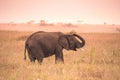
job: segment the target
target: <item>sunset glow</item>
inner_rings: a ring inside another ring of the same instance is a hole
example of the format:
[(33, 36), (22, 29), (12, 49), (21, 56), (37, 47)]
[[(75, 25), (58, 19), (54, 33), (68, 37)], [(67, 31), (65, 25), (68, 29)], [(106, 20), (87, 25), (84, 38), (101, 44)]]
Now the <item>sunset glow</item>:
[(35, 20), (35, 22), (40, 22), (40, 20), (46, 20), (46, 21), (51, 23), (52, 22), (58, 22), (73, 23), (77, 23), (78, 19), (80, 21), (82, 21), (82, 23), (97, 24), (102, 24), (105, 22), (109, 23), (110, 24), (120, 24), (120, 0), (0, 0), (0, 23), (5, 22), (11, 22), (11, 21), (20, 23), (22, 22), (26, 22), (31, 20)]

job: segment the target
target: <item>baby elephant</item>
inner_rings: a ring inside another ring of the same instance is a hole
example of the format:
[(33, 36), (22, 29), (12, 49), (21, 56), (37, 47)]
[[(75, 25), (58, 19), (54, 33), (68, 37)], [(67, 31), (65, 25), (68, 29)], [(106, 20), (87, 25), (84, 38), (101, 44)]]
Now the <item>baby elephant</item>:
[[(34, 33), (30, 36), (29, 36), (25, 43), (25, 47), (24, 58), (26, 61), (26, 50), (27, 48), (29, 58), (31, 62), (35, 62), (36, 59), (40, 64), (41, 64), (43, 60), (43, 58), (48, 57), (54, 55), (55, 55), (55, 63), (61, 62), (64, 63), (63, 53), (62, 51), (63, 49), (72, 50), (76, 51), (76, 48), (82, 48), (85, 44), (85, 40), (80, 36), (76, 34), (66, 34), (59, 32), (47, 32), (39, 31)], [(77, 38), (79, 39), (76, 39)]]

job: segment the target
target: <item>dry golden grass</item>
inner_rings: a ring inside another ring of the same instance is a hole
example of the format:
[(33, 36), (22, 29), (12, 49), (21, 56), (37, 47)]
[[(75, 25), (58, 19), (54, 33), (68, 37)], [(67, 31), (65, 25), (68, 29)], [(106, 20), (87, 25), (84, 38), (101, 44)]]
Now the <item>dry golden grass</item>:
[(26, 39), (32, 32), (24, 32), (0, 31), (0, 80), (119, 80), (120, 78), (120, 73), (119, 75), (120, 67), (120, 33), (114, 33), (110, 34), (104, 33), (80, 33), (85, 39), (86, 40), (86, 44), (84, 48), (82, 49), (78, 49), (78, 51), (74, 52), (75, 51), (70, 51), (64, 50), (64, 55), (65, 63), (63, 64), (54, 64), (55, 60), (54, 56), (47, 58), (45, 58), (42, 65), (40, 65), (36, 62), (37, 63), (30, 63), (28, 57), (26, 61), (24, 61), (24, 43)]

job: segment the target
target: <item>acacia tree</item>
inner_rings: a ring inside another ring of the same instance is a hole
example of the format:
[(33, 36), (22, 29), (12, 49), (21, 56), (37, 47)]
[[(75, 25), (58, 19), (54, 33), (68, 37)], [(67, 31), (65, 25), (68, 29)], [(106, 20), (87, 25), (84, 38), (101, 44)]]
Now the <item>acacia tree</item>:
[(32, 24), (36, 21), (33, 20), (31, 20), (26, 23), (28, 24)]
[(120, 28), (116, 28), (117, 31), (120, 32)]
[(41, 20), (40, 23), (41, 26), (45, 26), (46, 24), (45, 20)]

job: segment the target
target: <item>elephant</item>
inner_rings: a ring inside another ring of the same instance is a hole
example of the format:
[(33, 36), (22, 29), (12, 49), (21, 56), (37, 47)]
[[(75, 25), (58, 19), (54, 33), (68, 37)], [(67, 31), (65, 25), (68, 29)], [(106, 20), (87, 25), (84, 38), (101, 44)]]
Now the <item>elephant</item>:
[(35, 62), (36, 59), (40, 65), (41, 64), (43, 60), (43, 58), (49, 57), (50, 56), (55, 55), (55, 63), (59, 63), (60, 62), (64, 63), (63, 52), (62, 53), (63, 49), (69, 50), (73, 50), (75, 51), (78, 49), (76, 48), (81, 48), (85, 45), (85, 41), (80, 35), (74, 34), (65, 34), (61, 32), (49, 32), (39, 31), (34, 33), (28, 37), (25, 43), (24, 58), (25, 61), (26, 59), (26, 51), (27, 49), (29, 60), (30, 58), (30, 62)]

